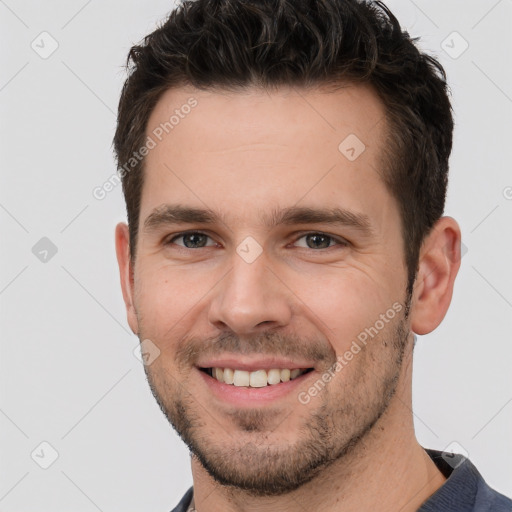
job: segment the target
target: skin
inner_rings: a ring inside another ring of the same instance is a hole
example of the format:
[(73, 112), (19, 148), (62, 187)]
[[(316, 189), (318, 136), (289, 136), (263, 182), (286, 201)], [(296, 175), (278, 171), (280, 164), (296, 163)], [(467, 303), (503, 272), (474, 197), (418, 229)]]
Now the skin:
[[(414, 511), (446, 481), (415, 438), (412, 413), (412, 333), (427, 334), (440, 324), (449, 306), (460, 261), (460, 228), (454, 219), (442, 216), (424, 241), (409, 314), (405, 317), (406, 270), (397, 204), (383, 184), (378, 171), (387, 128), (383, 105), (369, 85), (349, 85), (335, 92), (283, 88), (271, 93), (253, 89), (242, 92), (200, 91), (189, 86), (166, 91), (149, 118), (148, 134), (193, 96), (199, 103), (147, 156), (135, 262), (130, 260), (128, 228), (123, 222), (116, 226), (116, 249), (129, 325), (141, 340), (149, 339), (161, 353), (145, 368), (151, 388), (164, 413), (190, 448), (195, 505), (198, 512), (318, 509), (320, 503), (324, 512), (365, 510)], [(228, 353), (242, 360), (263, 354), (311, 360), (315, 368), (297, 390), (266, 406), (249, 403), (236, 407), (213, 396), (195, 365), (203, 357)], [(260, 214), (290, 206), (341, 207), (367, 215), (374, 233), (367, 237), (353, 227), (321, 223), (265, 226)], [(306, 404), (299, 402), (297, 392), (307, 390), (350, 348), (354, 339), (397, 303), (404, 307)], [(210, 209), (223, 216), (223, 222), (164, 225), (149, 233), (143, 223), (155, 209), (167, 203)], [(365, 145), (364, 153), (351, 162), (337, 148), (349, 134), (355, 134)], [(263, 252), (249, 264), (236, 251), (248, 235), (257, 241)], [(206, 234), (199, 247), (185, 248), (185, 238), (172, 238), (191, 229)], [(320, 249), (306, 235), (316, 233), (332, 236)]]

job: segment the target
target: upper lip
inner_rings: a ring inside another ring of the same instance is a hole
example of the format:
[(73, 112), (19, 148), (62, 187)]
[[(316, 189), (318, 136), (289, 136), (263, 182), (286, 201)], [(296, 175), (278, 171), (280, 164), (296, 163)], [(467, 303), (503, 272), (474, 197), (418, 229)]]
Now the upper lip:
[(314, 364), (307, 361), (295, 361), (287, 359), (274, 357), (261, 357), (256, 359), (242, 356), (227, 356), (222, 358), (210, 359), (206, 359), (196, 364), (200, 368), (226, 368), (250, 371), (254, 371), (262, 369), (295, 369), (314, 368)]

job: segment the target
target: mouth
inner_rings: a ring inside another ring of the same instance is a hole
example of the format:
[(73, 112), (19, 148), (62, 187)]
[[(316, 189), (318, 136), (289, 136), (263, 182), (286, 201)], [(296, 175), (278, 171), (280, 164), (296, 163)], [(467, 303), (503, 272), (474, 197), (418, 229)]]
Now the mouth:
[(307, 373), (311, 372), (315, 368), (293, 368), (295, 369), (283, 368), (259, 369), (251, 371), (240, 369), (212, 367), (198, 369), (206, 374), (220, 383), (230, 386), (252, 388), (259, 388), (276, 386), (296, 379)]
[(286, 402), (290, 403), (301, 391), (312, 385), (313, 381), (318, 378), (319, 370), (316, 365), (316, 361), (298, 358), (294, 359), (273, 355), (260, 353), (256, 354), (236, 354), (224, 353), (211, 358), (206, 355), (196, 362), (196, 374), (200, 379), (202, 389), (213, 402), (219, 407), (228, 405), (243, 409), (248, 408), (276, 405), (284, 406)]

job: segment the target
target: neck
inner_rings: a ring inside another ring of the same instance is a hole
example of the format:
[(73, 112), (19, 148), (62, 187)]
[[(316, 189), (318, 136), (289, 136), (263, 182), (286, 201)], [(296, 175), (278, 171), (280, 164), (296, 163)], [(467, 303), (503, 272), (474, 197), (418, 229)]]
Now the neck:
[(384, 512), (413, 512), (444, 483), (445, 478), (415, 438), (412, 414), (412, 353), (408, 353), (405, 358), (396, 392), (388, 408), (371, 430), (351, 451), (331, 465), (311, 481), (294, 491), (278, 497), (253, 497), (241, 490), (223, 486), (214, 481), (196, 458), (192, 456), (192, 470), (194, 485), (194, 499), (197, 512), (268, 512), (278, 510), (285, 512), (295, 512), (302, 509), (317, 509), (320, 504), (323, 512), (350, 512), (364, 510), (378, 510)]

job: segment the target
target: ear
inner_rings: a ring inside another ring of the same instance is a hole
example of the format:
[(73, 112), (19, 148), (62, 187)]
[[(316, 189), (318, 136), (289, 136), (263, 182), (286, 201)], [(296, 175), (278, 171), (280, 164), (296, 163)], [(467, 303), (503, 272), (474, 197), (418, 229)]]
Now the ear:
[(445, 316), (451, 301), (455, 279), (459, 269), (461, 260), (461, 232), (458, 224), (452, 217), (441, 217), (435, 224), (429, 234), (424, 241), (420, 252), (418, 274), (414, 286), (411, 313), (411, 328), (413, 332), (422, 335), (433, 331), (441, 322)]
[(139, 329), (134, 303), (134, 279), (132, 262), (130, 256), (129, 229), (127, 224), (121, 222), (116, 226), (115, 235), (115, 243), (117, 259), (119, 268), (121, 285), (123, 297), (126, 306), (128, 323), (134, 334), (138, 334)]

